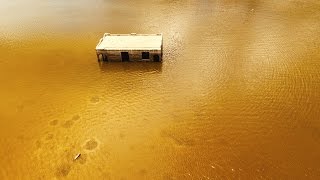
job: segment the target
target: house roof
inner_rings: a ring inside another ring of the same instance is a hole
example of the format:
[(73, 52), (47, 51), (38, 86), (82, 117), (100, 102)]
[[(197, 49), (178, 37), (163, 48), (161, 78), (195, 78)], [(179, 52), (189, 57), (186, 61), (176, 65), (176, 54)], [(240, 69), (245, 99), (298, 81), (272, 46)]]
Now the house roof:
[(137, 34), (133, 33), (129, 34), (113, 34), (105, 33), (103, 37), (104, 38), (101, 38), (97, 46), (96, 45), (96, 50), (161, 50), (162, 42), (162, 34)]

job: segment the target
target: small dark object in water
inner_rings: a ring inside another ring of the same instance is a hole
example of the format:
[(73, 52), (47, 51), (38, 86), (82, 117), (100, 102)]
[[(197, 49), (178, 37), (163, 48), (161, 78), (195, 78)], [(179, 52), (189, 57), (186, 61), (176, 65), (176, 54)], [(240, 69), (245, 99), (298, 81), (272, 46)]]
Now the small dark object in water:
[(81, 153), (78, 153), (74, 158), (74, 160), (77, 160), (81, 155)]

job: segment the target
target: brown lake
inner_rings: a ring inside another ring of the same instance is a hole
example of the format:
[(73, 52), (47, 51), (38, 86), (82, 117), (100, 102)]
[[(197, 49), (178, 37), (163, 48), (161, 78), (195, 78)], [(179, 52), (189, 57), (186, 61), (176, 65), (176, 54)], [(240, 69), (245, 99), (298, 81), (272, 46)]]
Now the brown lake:
[[(176, 179), (320, 179), (320, 1), (289, 0), (277, 1), (245, 0), (241, 1), (231, 0), (135, 0), (72, 0), (66, 1), (10, 0), (1, 2), (0, 14), (0, 179)], [(163, 33), (163, 62), (106, 63), (98, 64), (94, 48), (105, 32), (114, 33)], [(82, 154), (74, 160), (78, 153)]]

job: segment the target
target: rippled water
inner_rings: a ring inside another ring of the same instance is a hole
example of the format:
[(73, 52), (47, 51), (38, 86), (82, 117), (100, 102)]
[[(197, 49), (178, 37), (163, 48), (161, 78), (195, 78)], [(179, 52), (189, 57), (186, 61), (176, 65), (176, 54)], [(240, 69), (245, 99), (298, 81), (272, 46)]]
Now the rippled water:
[[(268, 1), (250, 0), (239, 1), (225, 0), (188, 1), (176, 0), (138, 0), (134, 2), (127, 0), (95, 0), (45, 1), (1, 0), (0, 19), (0, 179), (50, 179), (55, 178), (90, 179), (319, 179), (320, 172), (320, 3), (316, 0), (305, 1), (301, 0)], [(164, 33), (164, 63), (121, 63), (97, 64), (94, 47), (104, 32), (117, 33)], [(79, 152), (80, 158), (73, 160)]]

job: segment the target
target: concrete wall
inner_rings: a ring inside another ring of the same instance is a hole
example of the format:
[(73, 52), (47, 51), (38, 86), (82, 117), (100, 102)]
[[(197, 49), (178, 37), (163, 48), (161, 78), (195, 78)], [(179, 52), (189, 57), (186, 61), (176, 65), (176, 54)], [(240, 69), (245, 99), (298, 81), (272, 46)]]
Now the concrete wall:
[[(159, 61), (162, 61), (162, 55), (161, 50), (123, 50), (97, 50), (97, 57), (99, 61), (99, 54), (102, 54), (106, 60), (107, 59), (109, 61), (117, 61), (121, 62), (122, 60), (121, 56), (121, 52), (128, 52), (129, 56), (129, 61), (154, 61), (154, 55), (158, 55), (159, 57)], [(142, 60), (142, 52), (149, 52), (149, 60)]]

